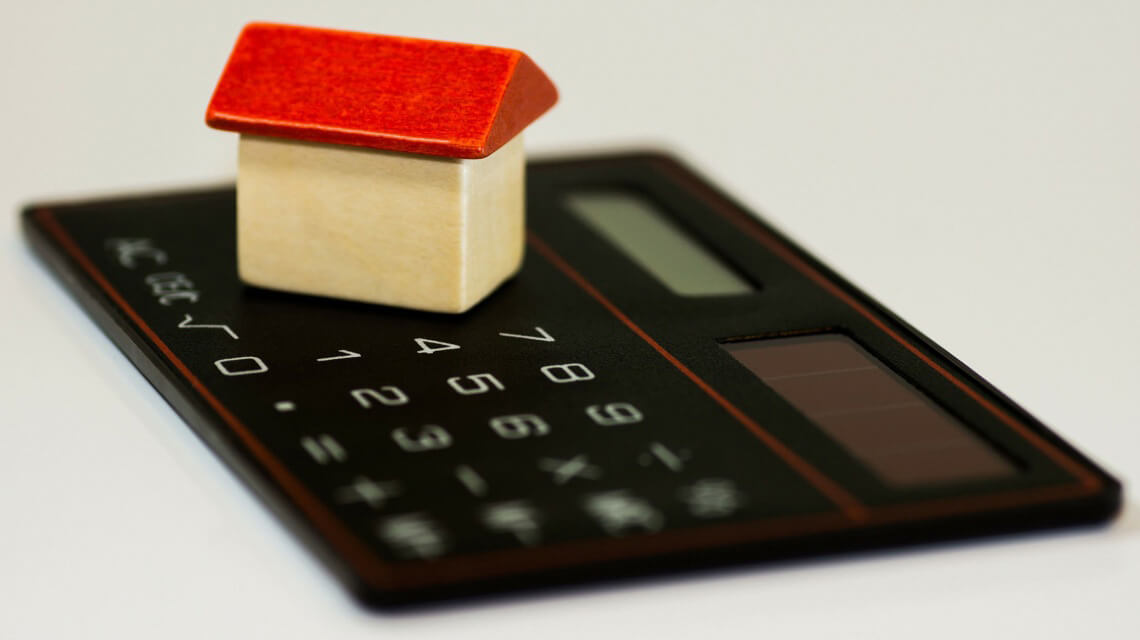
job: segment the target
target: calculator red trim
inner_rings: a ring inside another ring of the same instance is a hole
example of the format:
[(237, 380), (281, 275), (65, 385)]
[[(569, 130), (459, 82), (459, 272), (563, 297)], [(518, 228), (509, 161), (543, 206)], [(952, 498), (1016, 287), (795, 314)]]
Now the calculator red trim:
[(350, 531), (217, 399), (129, 305), (47, 208), (34, 211), (34, 219), (157, 349), (224, 422), (263, 469), (366, 583), (380, 589), (415, 589), (531, 571), (684, 551), (710, 546), (736, 544), (827, 532), (910, 519), (919, 519), (1074, 498), (1093, 493), (1104, 486), (1100, 478), (932, 360), (857, 299), (829, 280), (824, 274), (716, 192), (704, 186), (685, 169), (664, 161), (660, 164), (701, 195), (720, 214), (865, 317), (1021, 435), (1029, 442), (1079, 479), (1077, 483), (876, 507), (864, 506), (848, 492), (755, 423), (667, 351), (538, 237), (530, 235), (530, 245), (735, 417), (840, 507), (840, 511), (666, 532), (653, 535), (565, 543), (539, 549), (520, 549), (446, 558), (429, 564), (387, 564)]

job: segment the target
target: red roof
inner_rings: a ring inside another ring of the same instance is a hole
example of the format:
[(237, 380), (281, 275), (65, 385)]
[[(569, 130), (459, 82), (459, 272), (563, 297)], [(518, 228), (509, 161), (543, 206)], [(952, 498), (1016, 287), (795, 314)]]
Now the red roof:
[(459, 158), (486, 157), (514, 137), (556, 102), (558, 92), (548, 77), (522, 52), (503, 48), (254, 22), (243, 29), (207, 108), (206, 121), (211, 127), (253, 134)]

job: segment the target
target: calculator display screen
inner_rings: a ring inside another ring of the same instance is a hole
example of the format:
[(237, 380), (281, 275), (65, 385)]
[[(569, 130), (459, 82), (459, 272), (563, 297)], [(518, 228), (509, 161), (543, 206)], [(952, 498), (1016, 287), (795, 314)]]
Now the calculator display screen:
[(1014, 474), (1016, 470), (1010, 461), (957, 420), (848, 337), (837, 334), (820, 334), (803, 337), (764, 339), (721, 344), (725, 350), (875, 473), (886, 484), (901, 488), (995, 478)]
[(571, 193), (565, 197), (569, 207), (577, 217), (617, 247), (676, 294), (690, 296), (735, 295), (753, 292), (752, 286), (704, 247), (695, 242), (654, 204), (635, 192), (610, 190)]

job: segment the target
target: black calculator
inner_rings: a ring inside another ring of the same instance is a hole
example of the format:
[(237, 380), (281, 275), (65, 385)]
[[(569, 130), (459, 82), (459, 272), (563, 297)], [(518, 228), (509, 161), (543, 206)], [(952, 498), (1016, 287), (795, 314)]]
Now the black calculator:
[(520, 274), (463, 316), (441, 315), (268, 291), (241, 285), (235, 265), (235, 193), (232, 187), (88, 202), (31, 206), (23, 213), (27, 235), (40, 256), (98, 324), (187, 422), (364, 603), (381, 606), (516, 589), (1105, 521), (1120, 508), (1121, 485), (972, 371), (681, 164), (664, 155), (645, 153), (541, 161), (527, 167), (527, 254)]

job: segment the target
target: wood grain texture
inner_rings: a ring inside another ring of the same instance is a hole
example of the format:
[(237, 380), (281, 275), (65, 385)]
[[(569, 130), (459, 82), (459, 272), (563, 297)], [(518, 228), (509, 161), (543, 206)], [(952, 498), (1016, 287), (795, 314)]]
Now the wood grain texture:
[(504, 48), (254, 22), (241, 32), (207, 109), (206, 122), (212, 127), (244, 133), (458, 158), (485, 158), (510, 140), (557, 102), (557, 90), (541, 69), (522, 52)]
[(480, 301), (520, 268), (524, 246), (524, 149), (521, 135), (484, 159), (455, 159), (244, 135), (239, 142), (238, 201), (238, 262), (240, 278), (246, 283), (280, 290), (441, 312), (460, 313)]

